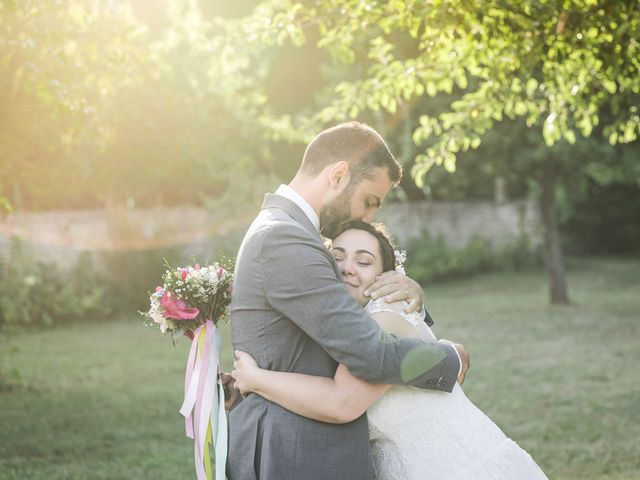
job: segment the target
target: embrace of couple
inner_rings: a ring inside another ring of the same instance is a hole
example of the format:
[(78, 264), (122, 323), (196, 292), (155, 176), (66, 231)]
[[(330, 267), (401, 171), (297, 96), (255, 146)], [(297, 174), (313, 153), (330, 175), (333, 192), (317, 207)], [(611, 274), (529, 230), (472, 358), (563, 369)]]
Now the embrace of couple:
[[(531, 457), (470, 402), (460, 387), (470, 362), (462, 345), (435, 338), (430, 328), (430, 318), (422, 306), (423, 293), (420, 285), (396, 270), (394, 250), (382, 227), (369, 225), (386, 195), (400, 181), (401, 169), (378, 132), (362, 123), (350, 122), (321, 132), (307, 147), (296, 178), (266, 196), (261, 210), (246, 234), (237, 257), (231, 312), (232, 341), (237, 354), (232, 375), (241, 394), (229, 414), (229, 458), (227, 470), (230, 480), (323, 480), (327, 479), (364, 480), (543, 480), (547, 478)], [(332, 240), (328, 249), (321, 237)]]

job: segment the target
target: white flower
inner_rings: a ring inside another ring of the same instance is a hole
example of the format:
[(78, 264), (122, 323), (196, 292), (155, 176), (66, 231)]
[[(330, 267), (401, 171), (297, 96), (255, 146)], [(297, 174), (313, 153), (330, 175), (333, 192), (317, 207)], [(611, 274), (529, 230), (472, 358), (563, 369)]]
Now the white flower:
[(162, 333), (166, 332), (167, 328), (171, 326), (168, 319), (164, 317), (162, 307), (157, 297), (151, 297), (151, 305), (148, 314), (155, 323), (159, 324)]
[(152, 309), (149, 313), (150, 316), (155, 323), (159, 324), (162, 333), (166, 333), (165, 332), (167, 328), (167, 320), (161, 312), (153, 310)]
[(396, 265), (395, 271), (400, 273), (404, 275), (406, 275), (406, 273), (404, 267), (404, 263), (406, 260), (406, 251), (404, 250), (398, 251), (400, 250), (394, 250)]
[(217, 274), (217, 272), (212, 270), (208, 274), (208, 280), (211, 284), (215, 286), (219, 282), (219, 278)]

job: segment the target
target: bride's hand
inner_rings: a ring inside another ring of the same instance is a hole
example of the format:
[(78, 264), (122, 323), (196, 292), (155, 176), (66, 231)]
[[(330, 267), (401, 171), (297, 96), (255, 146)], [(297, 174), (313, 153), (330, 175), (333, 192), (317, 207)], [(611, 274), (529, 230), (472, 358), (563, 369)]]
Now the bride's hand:
[(235, 387), (244, 395), (246, 395), (253, 392), (253, 382), (255, 375), (259, 373), (260, 369), (252, 356), (247, 353), (237, 350), (236, 349), (235, 354), (236, 359), (233, 364), (234, 368), (231, 374), (235, 381)]

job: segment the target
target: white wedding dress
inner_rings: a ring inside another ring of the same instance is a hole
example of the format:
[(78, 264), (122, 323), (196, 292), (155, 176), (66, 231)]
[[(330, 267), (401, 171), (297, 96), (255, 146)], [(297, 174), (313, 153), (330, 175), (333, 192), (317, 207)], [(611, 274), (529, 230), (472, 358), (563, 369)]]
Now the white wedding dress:
[[(531, 456), (510, 439), (480, 410), (467, 397), (457, 383), (451, 393), (431, 391), (408, 386), (394, 386), (368, 409), (368, 416), (372, 454), (377, 480), (548, 480)], [(390, 305), (379, 299), (370, 301), (365, 310), (370, 314), (382, 311), (391, 311), (397, 313), (416, 329), (421, 338), (431, 340), (436, 338), (429, 327), (424, 323), (418, 314), (405, 314), (398, 303)]]

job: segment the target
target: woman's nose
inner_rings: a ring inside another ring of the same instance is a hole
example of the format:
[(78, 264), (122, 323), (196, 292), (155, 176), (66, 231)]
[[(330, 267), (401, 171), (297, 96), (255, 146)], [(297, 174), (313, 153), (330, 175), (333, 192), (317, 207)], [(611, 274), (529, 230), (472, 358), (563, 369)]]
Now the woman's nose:
[(346, 259), (342, 262), (341, 269), (342, 273), (346, 275), (350, 275), (353, 274), (353, 265), (351, 261)]

